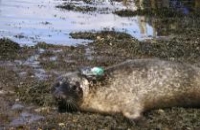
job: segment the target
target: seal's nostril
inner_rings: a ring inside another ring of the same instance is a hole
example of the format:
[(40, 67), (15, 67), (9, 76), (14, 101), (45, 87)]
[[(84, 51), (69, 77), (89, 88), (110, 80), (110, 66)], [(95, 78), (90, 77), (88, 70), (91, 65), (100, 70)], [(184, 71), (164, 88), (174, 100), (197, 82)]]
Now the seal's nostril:
[(56, 88), (60, 86), (60, 83), (58, 81), (55, 85)]

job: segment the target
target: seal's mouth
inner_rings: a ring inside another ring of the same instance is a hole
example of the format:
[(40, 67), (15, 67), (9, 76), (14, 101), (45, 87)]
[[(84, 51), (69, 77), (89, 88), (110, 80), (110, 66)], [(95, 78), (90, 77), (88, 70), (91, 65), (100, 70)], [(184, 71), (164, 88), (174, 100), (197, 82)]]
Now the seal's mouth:
[(77, 105), (79, 98), (78, 96), (73, 93), (68, 93), (64, 94), (64, 93), (60, 91), (56, 91), (58, 92), (54, 93), (54, 96), (57, 102), (58, 107), (58, 111), (61, 112), (73, 112), (78, 111), (78, 103)]
[(78, 107), (76, 103), (70, 100), (60, 99), (56, 100), (58, 101), (58, 111), (62, 113), (63, 112), (74, 112), (78, 111)]

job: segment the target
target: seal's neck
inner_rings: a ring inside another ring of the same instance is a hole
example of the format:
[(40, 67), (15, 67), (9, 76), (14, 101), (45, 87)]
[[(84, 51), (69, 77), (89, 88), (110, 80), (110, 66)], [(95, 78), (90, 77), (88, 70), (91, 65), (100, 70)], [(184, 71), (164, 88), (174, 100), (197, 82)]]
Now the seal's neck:
[(86, 78), (82, 78), (81, 82), (80, 85), (81, 83), (80, 87), (82, 88), (83, 94), (83, 99), (87, 97), (89, 93), (89, 84), (90, 84), (88, 80)]

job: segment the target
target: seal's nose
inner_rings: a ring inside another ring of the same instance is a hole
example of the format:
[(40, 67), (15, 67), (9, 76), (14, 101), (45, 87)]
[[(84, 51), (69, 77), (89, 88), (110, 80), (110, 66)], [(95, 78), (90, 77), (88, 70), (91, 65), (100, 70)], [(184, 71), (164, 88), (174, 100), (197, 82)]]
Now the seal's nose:
[(66, 98), (65, 94), (61, 91), (59, 90), (55, 90), (53, 93), (54, 97), (57, 99), (65, 99)]

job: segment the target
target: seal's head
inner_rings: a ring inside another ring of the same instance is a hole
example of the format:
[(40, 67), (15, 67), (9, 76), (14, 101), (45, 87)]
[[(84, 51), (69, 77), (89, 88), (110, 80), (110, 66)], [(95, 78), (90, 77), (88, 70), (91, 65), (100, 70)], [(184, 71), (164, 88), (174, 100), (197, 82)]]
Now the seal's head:
[(74, 73), (68, 73), (64, 75), (63, 75), (57, 79), (56, 83), (53, 85), (52, 90), (53, 97), (55, 98), (57, 102), (59, 107), (59, 111), (63, 112), (64, 111), (73, 111), (78, 110), (80, 105), (82, 102), (83, 97), (86, 92), (87, 92), (87, 88), (89, 87), (89, 83), (88, 82), (85, 78), (81, 76), (76, 72)]

